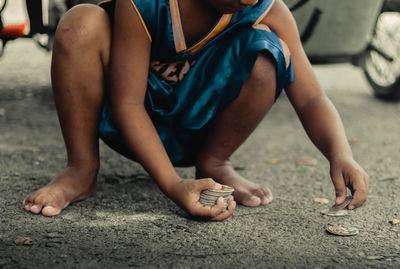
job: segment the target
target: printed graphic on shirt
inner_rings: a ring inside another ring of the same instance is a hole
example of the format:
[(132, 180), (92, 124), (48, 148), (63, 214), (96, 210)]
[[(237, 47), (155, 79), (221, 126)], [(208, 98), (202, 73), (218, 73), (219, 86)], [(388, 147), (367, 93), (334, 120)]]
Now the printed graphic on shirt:
[(185, 61), (169, 63), (162, 63), (158, 61), (151, 61), (150, 66), (153, 71), (159, 76), (165, 80), (169, 82), (174, 82), (176, 83), (182, 81), (185, 75), (189, 72), (190, 68), (194, 65), (195, 61), (190, 62), (186, 59)]

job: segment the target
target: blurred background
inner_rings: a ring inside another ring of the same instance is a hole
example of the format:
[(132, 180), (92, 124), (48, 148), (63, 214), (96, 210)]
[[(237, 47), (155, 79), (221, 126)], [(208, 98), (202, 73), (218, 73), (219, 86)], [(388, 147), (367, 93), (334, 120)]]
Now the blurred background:
[[(361, 68), (370, 84), (374, 94), (379, 98), (389, 100), (399, 100), (400, 94), (400, 0), (284, 0), (293, 13), (298, 25), (304, 47), (312, 63), (316, 64), (339, 63), (348, 63)], [(2, 41), (0, 55), (4, 52), (5, 45), (11, 40), (19, 38), (32, 38), (42, 49), (51, 50), (56, 26), (61, 17), (67, 10), (80, 3), (87, 3), (98, 4), (100, 0), (0, 0), (1, 19), (0, 28), (0, 36)]]
[[(24, 212), (21, 203), (26, 194), (46, 184), (65, 167), (66, 156), (52, 93), (50, 74), (52, 41), (57, 23), (64, 12), (81, 1), (47, 0), (0, 0), (1, 19), (0, 34), (0, 268), (282, 268), (400, 268), (400, 226), (393, 226), (389, 221), (400, 218), (400, 182), (399, 141), (400, 127), (399, 78), (400, 34), (399, 1), (367, 0), (285, 0), (296, 18), (303, 43), (319, 82), (341, 115), (355, 158), (371, 177), (367, 204), (347, 217), (336, 220), (329, 219), (319, 213), (324, 205), (316, 204), (312, 198), (319, 197), (334, 199), (334, 190), (330, 181), (328, 163), (310, 142), (286, 96), (282, 95), (252, 135), (232, 158), (235, 168), (246, 177), (270, 187), (274, 194), (274, 202), (267, 207), (249, 208), (237, 206), (234, 217), (222, 223), (203, 223), (187, 219), (177, 207), (161, 193), (140, 165), (124, 159), (100, 142), (101, 161), (96, 198), (73, 204), (56, 218), (45, 218)], [(358, 227), (361, 234), (351, 238), (334, 237), (323, 232), (328, 221), (338, 221)], [(35, 241), (32, 246), (16, 246), (13, 241), (20, 236), (29, 236)], [(311, 156), (317, 161), (317, 165), (302, 165), (297, 162), (302, 156)], [(194, 176), (193, 167), (177, 170), (185, 179)]]

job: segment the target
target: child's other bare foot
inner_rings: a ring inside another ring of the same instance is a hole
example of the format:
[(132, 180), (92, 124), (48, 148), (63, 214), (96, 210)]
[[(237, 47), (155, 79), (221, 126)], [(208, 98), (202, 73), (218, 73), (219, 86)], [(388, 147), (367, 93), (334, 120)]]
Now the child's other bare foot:
[(33, 193), (28, 195), (24, 200), (23, 203), (25, 210), (37, 214), (41, 213), (46, 216), (52, 216), (57, 215), (72, 202), (87, 198), (93, 195), (96, 191), (96, 184), (97, 168), (93, 171), (82, 170), (68, 167), (64, 172), (54, 179), (47, 185)]
[(224, 161), (218, 160), (214, 158), (210, 158), (206, 161), (202, 160), (196, 165), (196, 177), (199, 178), (209, 177), (222, 184), (232, 186), (235, 190), (233, 194), (235, 199), (237, 202), (246, 206), (254, 206), (265, 205), (272, 201), (272, 195), (271, 191), (267, 188), (263, 186), (257, 184), (246, 179), (239, 175), (234, 169), (229, 161)]

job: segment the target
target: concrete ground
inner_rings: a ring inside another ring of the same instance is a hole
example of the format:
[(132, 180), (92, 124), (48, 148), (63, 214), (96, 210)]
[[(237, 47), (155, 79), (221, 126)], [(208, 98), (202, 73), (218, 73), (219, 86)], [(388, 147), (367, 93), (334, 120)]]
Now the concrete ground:
[[(49, 73), (51, 55), (37, 48), (29, 39), (10, 42), (0, 64), (0, 268), (229, 268), (400, 268), (400, 225), (392, 226), (388, 221), (400, 218), (400, 164), (399, 159), (400, 103), (388, 103), (375, 99), (360, 70), (349, 65), (319, 66), (314, 68), (322, 85), (342, 116), (355, 157), (371, 177), (369, 197), (365, 205), (348, 216), (335, 218), (320, 215), (320, 211), (328, 206), (312, 201), (316, 197), (334, 199), (334, 189), (330, 181), (328, 163), (309, 141), (286, 97), (282, 96), (252, 136), (233, 157), (234, 166), (245, 176), (272, 189), (275, 199), (270, 205), (254, 208), (238, 206), (233, 217), (223, 222), (203, 222), (192, 220), (172, 202), (166, 198), (140, 166), (125, 159), (101, 144), (101, 168), (98, 180), (98, 192), (94, 197), (72, 205), (56, 217), (46, 217), (26, 213), (20, 204), (26, 194), (44, 185), (65, 166), (65, 152), (52, 97)], [(324, 232), (328, 223), (354, 225), (361, 231), (357, 236), (339, 237)], [(319, 162), (315, 165), (307, 166), (295, 162), (303, 156), (311, 156)], [(13, 241), (20, 237), (31, 237), (33, 245), (18, 246)], [(194, 168), (178, 169), (181, 176), (194, 177)], [(270, 162), (275, 159), (283, 160), (278, 165)]]

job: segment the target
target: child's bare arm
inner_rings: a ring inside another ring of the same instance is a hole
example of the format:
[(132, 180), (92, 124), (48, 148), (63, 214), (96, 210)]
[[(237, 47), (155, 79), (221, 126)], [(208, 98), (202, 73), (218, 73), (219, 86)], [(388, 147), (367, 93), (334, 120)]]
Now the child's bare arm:
[(344, 201), (346, 193), (346, 185), (350, 188), (354, 196), (353, 202), (349, 205), (350, 209), (361, 206), (365, 201), (367, 197), (368, 187), (368, 176), (365, 172), (353, 159), (352, 152), (347, 140), (341, 119), (335, 108), (321, 89), (312, 70), (311, 66), (301, 44), (296, 24), (290, 12), (286, 6), (281, 0), (277, 0), (270, 12), (262, 22), (266, 24), (275, 31), (280, 38), (285, 41), (288, 46), (292, 56), (294, 73), (295, 80), (287, 87), (286, 92), (300, 119), (309, 137), (331, 163), (331, 176), (336, 192), (336, 203), (339, 204)]
[(135, 11), (129, 0), (118, 0), (116, 3), (110, 67), (110, 81), (111, 85), (110, 98), (116, 123), (131, 150), (137, 159), (155, 180), (163, 192), (184, 209), (193, 215), (218, 220), (224, 219), (233, 214), (233, 207), (222, 213), (223, 207), (222, 202), (213, 208), (207, 207), (202, 207), (198, 200), (200, 190), (214, 187), (213, 179), (195, 180), (182, 180), (177, 174), (171, 163), (153, 124), (144, 106), (150, 57), (150, 40), (146, 33), (145, 29), (141, 23), (139, 15)]

